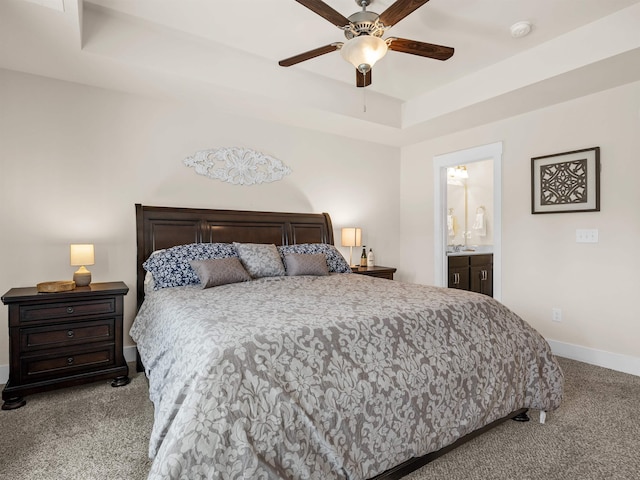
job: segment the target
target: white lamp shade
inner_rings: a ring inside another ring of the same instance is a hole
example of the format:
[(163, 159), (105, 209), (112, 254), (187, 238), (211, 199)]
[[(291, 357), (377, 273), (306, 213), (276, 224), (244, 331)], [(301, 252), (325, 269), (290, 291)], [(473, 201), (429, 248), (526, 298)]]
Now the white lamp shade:
[(94, 265), (94, 244), (70, 244), (70, 265), (77, 266)]
[(341, 54), (344, 59), (353, 65), (358, 70), (363, 73), (367, 73), (374, 65), (377, 61), (383, 57), (387, 52), (388, 47), (386, 42), (379, 37), (368, 35), (362, 35), (353, 38), (344, 43), (341, 49)]
[(361, 246), (362, 239), (362, 235), (361, 228), (349, 227), (341, 229), (341, 242), (342, 246), (348, 247)]

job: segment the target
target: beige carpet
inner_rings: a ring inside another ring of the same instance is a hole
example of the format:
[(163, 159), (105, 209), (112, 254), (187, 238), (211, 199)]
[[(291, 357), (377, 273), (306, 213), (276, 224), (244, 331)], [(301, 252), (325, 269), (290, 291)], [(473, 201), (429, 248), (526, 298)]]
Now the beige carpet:
[(139, 480), (146, 478), (150, 465), (148, 458), (148, 445), (150, 430), (153, 420), (153, 406), (148, 397), (147, 383), (144, 375), (136, 374), (134, 365), (130, 364), (131, 383), (125, 387), (113, 388), (108, 381), (67, 388), (25, 397), (27, 401), (26, 406), (12, 411), (0, 411), (0, 479), (5, 480)]
[[(450, 480), (520, 479), (541, 480), (640, 480), (640, 378), (560, 358), (566, 379), (565, 398), (561, 409), (547, 417), (547, 424), (539, 425), (537, 411), (532, 414), (532, 421), (525, 424), (509, 421), (408, 476), (407, 480), (445, 479)], [(153, 417), (153, 408), (148, 399), (146, 381), (143, 376), (134, 374), (131, 385), (113, 389), (107, 381), (27, 397), (27, 405), (21, 409), (0, 412), (0, 479), (13, 480), (119, 479), (140, 480), (145, 478), (150, 465), (147, 456), (147, 444)]]
[(625, 374), (565, 359), (559, 359), (565, 375), (564, 404), (555, 412), (548, 414), (544, 426), (539, 423), (539, 412), (530, 412), (531, 421), (527, 423), (507, 422), (440, 458), (405, 479), (410, 480), (445, 479), (454, 480), (507, 479), (512, 480), (640, 480), (640, 377)]

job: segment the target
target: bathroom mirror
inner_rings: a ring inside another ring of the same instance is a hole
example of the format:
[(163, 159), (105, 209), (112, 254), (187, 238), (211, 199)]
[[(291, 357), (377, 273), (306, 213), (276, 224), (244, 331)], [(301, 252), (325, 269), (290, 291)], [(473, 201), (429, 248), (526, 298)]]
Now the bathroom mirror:
[(494, 189), (493, 184), (493, 160), (485, 160), (462, 165), (447, 167), (447, 250), (463, 250), (474, 251), (479, 250), (488, 251), (493, 244), (493, 230), (492, 226)]

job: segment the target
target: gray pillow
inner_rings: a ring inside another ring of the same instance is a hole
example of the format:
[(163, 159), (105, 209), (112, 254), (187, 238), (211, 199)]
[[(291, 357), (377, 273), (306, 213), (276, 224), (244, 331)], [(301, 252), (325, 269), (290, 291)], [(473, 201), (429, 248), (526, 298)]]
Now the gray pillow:
[(285, 275), (285, 269), (278, 251), (274, 244), (263, 244), (241, 243), (233, 242), (242, 263), (251, 276), (254, 278), (268, 277)]
[(298, 244), (282, 246), (278, 246), (277, 248), (283, 258), (287, 253), (310, 254), (316, 254), (321, 253), (325, 255), (329, 271), (329, 272), (342, 273), (352, 273), (351, 267), (334, 245), (321, 243), (317, 243), (313, 244)]
[(203, 289), (221, 285), (242, 282), (251, 280), (251, 277), (237, 257), (224, 258), (199, 260), (190, 261), (191, 266), (200, 280)]
[(304, 254), (290, 253), (284, 256), (287, 276), (308, 275), (322, 276), (330, 274), (329, 273), (325, 254)]

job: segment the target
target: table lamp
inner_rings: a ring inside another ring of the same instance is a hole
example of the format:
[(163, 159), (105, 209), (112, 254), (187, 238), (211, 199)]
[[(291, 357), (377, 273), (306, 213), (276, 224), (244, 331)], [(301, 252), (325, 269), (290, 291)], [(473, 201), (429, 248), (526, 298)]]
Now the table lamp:
[(362, 238), (361, 228), (353, 227), (347, 227), (341, 229), (341, 242), (342, 246), (346, 246), (350, 247), (350, 254), (349, 265), (354, 266), (352, 259), (352, 251), (354, 246), (357, 247), (361, 246)]
[(77, 286), (88, 286), (91, 282), (91, 272), (86, 269), (85, 265), (94, 265), (94, 244), (70, 244), (70, 264), (73, 266), (79, 266), (80, 268), (73, 274), (73, 279)]

